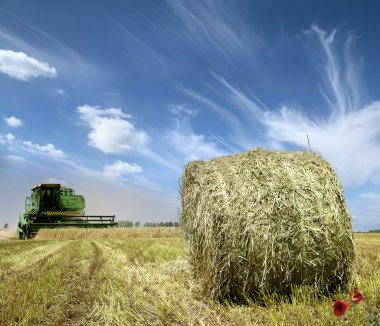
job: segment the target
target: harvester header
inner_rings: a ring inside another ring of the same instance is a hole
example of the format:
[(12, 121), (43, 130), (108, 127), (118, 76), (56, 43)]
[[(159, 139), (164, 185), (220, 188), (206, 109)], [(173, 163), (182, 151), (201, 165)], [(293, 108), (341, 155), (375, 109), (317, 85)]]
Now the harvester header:
[(30, 197), (26, 197), (25, 202), (25, 213), (20, 215), (17, 231), (19, 239), (24, 239), (33, 238), (41, 228), (54, 228), (71, 227), (94, 228), (108, 228), (117, 225), (114, 215), (104, 216), (85, 215), (85, 198), (81, 195), (76, 195), (74, 190), (57, 184), (37, 184), (31, 190), (32, 192)]

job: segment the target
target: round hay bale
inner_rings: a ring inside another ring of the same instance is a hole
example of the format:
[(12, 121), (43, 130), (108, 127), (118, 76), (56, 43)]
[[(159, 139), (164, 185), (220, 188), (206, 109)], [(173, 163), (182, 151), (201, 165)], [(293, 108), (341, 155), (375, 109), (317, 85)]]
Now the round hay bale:
[(186, 165), (183, 176), (181, 193), (182, 203), (181, 221), (187, 245), (189, 259), (196, 282), (202, 294), (212, 299), (222, 300), (226, 299), (239, 300), (243, 298), (271, 294), (289, 295), (293, 286), (306, 286), (321, 293), (334, 292), (338, 287), (345, 288), (352, 281), (355, 250), (352, 233), (351, 219), (347, 209), (341, 185), (333, 169), (320, 155), (309, 152), (272, 151), (257, 149), (245, 153), (217, 158), (207, 162), (194, 161)]

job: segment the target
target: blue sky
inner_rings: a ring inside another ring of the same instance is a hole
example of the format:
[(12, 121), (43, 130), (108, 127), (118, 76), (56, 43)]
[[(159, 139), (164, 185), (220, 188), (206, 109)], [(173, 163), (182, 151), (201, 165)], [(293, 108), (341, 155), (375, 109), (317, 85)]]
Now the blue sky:
[(355, 231), (380, 228), (380, 76), (378, 32), (380, 25), (377, 15), (380, 5), (375, 1), (234, 1), (38, 1), (0, 0), (0, 148), (1, 206), (0, 223), (16, 223), (18, 214), (23, 211), (24, 201), (34, 183), (59, 182), (86, 196), (88, 214), (116, 214), (118, 219), (146, 221), (176, 220), (178, 216), (180, 179), (184, 165), (192, 159), (208, 159), (221, 155), (233, 154), (257, 147), (271, 149), (308, 150), (307, 133), (313, 150), (322, 154), (336, 170), (343, 185)]

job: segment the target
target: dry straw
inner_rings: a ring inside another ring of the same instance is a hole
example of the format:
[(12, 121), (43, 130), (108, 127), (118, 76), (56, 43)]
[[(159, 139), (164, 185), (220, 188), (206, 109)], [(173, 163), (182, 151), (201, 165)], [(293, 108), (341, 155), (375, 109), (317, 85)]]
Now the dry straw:
[(182, 202), (181, 221), (187, 244), (189, 258), (195, 279), (202, 294), (212, 299), (222, 300), (226, 299), (239, 300), (245, 297), (259, 297), (265, 294), (288, 295), (294, 287), (303, 286), (321, 293), (333, 292), (339, 287), (344, 288), (352, 282), (355, 253), (350, 216), (346, 207), (341, 185), (333, 169), (320, 155), (308, 152), (270, 151), (257, 149), (245, 153), (217, 158), (207, 162), (193, 161), (187, 165), (184, 172), (181, 192)]
[(116, 238), (120, 239), (129, 238), (170, 238), (182, 236), (182, 231), (180, 228), (168, 227), (144, 227), (138, 228), (135, 227), (131, 228), (106, 228), (102, 229), (92, 228), (72, 228), (50, 229), (41, 229), (35, 238), (39, 240), (48, 239), (75, 239), (92, 238), (90, 239), (99, 238)]

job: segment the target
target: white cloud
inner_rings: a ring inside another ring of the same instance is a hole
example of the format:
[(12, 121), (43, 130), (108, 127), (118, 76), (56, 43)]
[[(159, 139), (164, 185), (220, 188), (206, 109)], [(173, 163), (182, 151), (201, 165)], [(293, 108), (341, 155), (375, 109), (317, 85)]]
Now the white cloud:
[(15, 52), (10, 50), (6, 50), (0, 49), (0, 71), (14, 78), (25, 81), (29, 80), (31, 78), (41, 76), (48, 77), (52, 78), (57, 76), (57, 72), (56, 68), (52, 67), (48, 63), (42, 62), (32, 57), (27, 56), (24, 52)]
[(225, 89), (224, 97), (238, 108), (243, 108), (246, 112), (245, 117), (249, 114), (264, 127), (267, 144), (291, 145), (303, 149), (308, 149), (307, 134), (309, 137), (312, 150), (322, 154), (336, 170), (344, 185), (350, 187), (362, 185), (374, 179), (380, 172), (380, 102), (374, 102), (366, 106), (356, 107), (360, 101), (360, 96), (357, 92), (355, 85), (359, 83), (357, 77), (355, 78), (355, 65), (347, 51), (352, 45), (353, 40), (350, 36), (346, 42), (344, 60), (342, 64), (339, 60), (339, 55), (333, 46), (337, 31), (327, 34), (314, 25), (307, 35), (316, 36), (325, 59), (322, 65), (325, 78), (321, 88), (322, 93), (331, 112), (324, 118), (313, 118), (307, 115), (302, 109), (289, 106), (283, 106), (278, 110), (268, 110), (257, 98), (247, 95), (240, 89), (214, 74), (214, 76)]
[(10, 150), (23, 153), (27, 152), (35, 154), (40, 154), (49, 156), (58, 159), (64, 159), (66, 156), (64, 152), (60, 149), (58, 149), (52, 144), (48, 143), (44, 145), (37, 144), (33, 143), (29, 140), (23, 140), (17, 139), (13, 134), (9, 133), (6, 135), (0, 135), (0, 145), (3, 145), (9, 148)]
[(66, 180), (54, 178), (55, 177), (51, 177), (47, 179), (47, 183), (57, 184), (66, 185), (67, 181), (66, 183)]
[(377, 138), (380, 134), (380, 102), (376, 102), (358, 111), (339, 116), (339, 117), (318, 123), (311, 120), (300, 112), (285, 107), (275, 114), (268, 114), (263, 122), (268, 126), (268, 137), (284, 143), (293, 144), (305, 149), (307, 148), (307, 140), (306, 135), (308, 134), (310, 141), (312, 150), (319, 152), (334, 166), (342, 180), (344, 185), (349, 186), (357, 186), (362, 185), (371, 180), (372, 176), (380, 172), (380, 145)]
[(80, 118), (91, 130), (88, 135), (89, 140), (88, 144), (98, 149), (107, 154), (128, 154), (134, 152), (142, 155), (164, 166), (173, 170), (178, 170), (178, 166), (172, 162), (167, 160), (153, 151), (148, 146), (149, 138), (148, 134), (144, 131), (136, 128), (134, 124), (127, 120), (133, 117), (122, 112), (121, 108), (107, 108), (103, 109), (97, 106), (84, 105), (76, 108)]
[(176, 117), (176, 127), (173, 129), (168, 131), (167, 137), (170, 143), (176, 151), (184, 155), (184, 161), (198, 160), (203, 159), (209, 159), (218, 156), (223, 155), (222, 151), (218, 149), (217, 144), (214, 142), (206, 140), (203, 134), (198, 135), (193, 132), (191, 128), (189, 119), (194, 115), (195, 110), (182, 105), (174, 106), (176, 105), (171, 105), (170, 110)]
[(148, 141), (148, 136), (144, 131), (136, 129), (136, 128), (131, 122), (125, 119), (132, 117), (130, 115), (124, 114), (120, 108), (110, 108), (102, 109), (97, 106), (84, 105), (77, 108), (81, 120), (87, 124), (91, 129), (90, 133), (88, 134), (89, 144), (107, 154), (125, 154), (134, 151), (140, 151), (144, 149)]
[(101, 109), (100, 107), (96, 106), (83, 105), (83, 106), (77, 108), (77, 109), (81, 116), (81, 119), (89, 123), (92, 123), (96, 118), (101, 117), (117, 119), (118, 118), (131, 118), (131, 116), (124, 113), (122, 111), (120, 108), (111, 108)]
[(236, 146), (230, 146), (226, 143), (226, 147), (231, 147), (233, 151), (244, 149), (250, 149), (255, 144), (254, 140), (248, 138), (251, 136), (249, 134), (251, 127), (250, 125), (248, 129), (244, 122), (239, 119), (231, 110), (225, 108), (219, 105), (202, 95), (196, 92), (181, 85), (177, 85), (178, 90), (209, 108), (211, 109), (222, 119), (228, 124), (232, 133), (228, 135), (229, 139), (236, 145), (241, 148), (232, 148)]
[(303, 33), (312, 37), (317, 36), (324, 58), (319, 66), (324, 85), (320, 85), (322, 95), (326, 100), (329, 105), (333, 115), (341, 115), (356, 109), (359, 109), (361, 104), (360, 85), (358, 82), (358, 70), (360, 67), (360, 60), (354, 59), (351, 54), (353, 46), (357, 37), (351, 33), (347, 38), (343, 48), (343, 62), (338, 54), (334, 49), (336, 41), (337, 29), (335, 29), (329, 34), (321, 29), (316, 24), (312, 24), (311, 29)]
[(35, 144), (28, 140), (29, 141), (22, 141), (21, 144), (24, 145), (25, 149), (29, 151), (30, 152), (44, 154), (48, 155), (55, 158), (61, 158), (65, 157), (65, 155), (63, 151), (59, 149), (55, 148), (56, 147), (52, 144), (48, 143), (44, 145)]
[(55, 95), (58, 96), (65, 98), (68, 98), (70, 96), (69, 92), (63, 89), (57, 88), (53, 88), (52, 90)]
[(212, 72), (212, 76), (222, 84), (228, 91), (228, 99), (237, 106), (238, 109), (241, 110), (246, 114), (247, 118), (251, 118), (255, 117), (256, 118), (261, 116), (265, 107), (256, 97), (252, 100), (246, 95), (237, 87), (230, 84), (223, 78)]
[(181, 116), (186, 115), (191, 116), (195, 116), (198, 114), (198, 110), (190, 108), (188, 105), (182, 104), (168, 104), (167, 107), (169, 112), (176, 116)]
[(8, 161), (14, 163), (25, 163), (26, 161), (23, 157), (16, 155), (6, 155), (4, 158)]
[(162, 187), (148, 179), (143, 175), (141, 174), (137, 174), (139, 175), (135, 175), (130, 181), (131, 182), (136, 185), (137, 185), (146, 189), (152, 190), (156, 192), (163, 192), (169, 197), (173, 197), (173, 194), (171, 194), (166, 190), (165, 192)]
[(9, 133), (5, 136), (5, 139), (9, 142), (13, 142), (15, 140), (15, 136), (13, 134)]
[(364, 192), (366, 193), (362, 193), (357, 197), (364, 199), (369, 199), (373, 200), (380, 201), (380, 193), (372, 192)]
[(325, 76), (324, 83), (321, 87), (322, 94), (331, 110), (329, 116), (324, 119), (315, 120), (307, 116), (302, 112), (292, 108), (284, 107), (276, 113), (266, 113), (261, 121), (268, 127), (268, 137), (284, 143), (293, 144), (307, 149), (306, 133), (309, 135), (312, 150), (319, 152), (335, 167), (345, 186), (357, 186), (362, 185), (369, 181), (380, 172), (380, 145), (379, 141), (380, 129), (380, 102), (375, 102), (363, 107), (358, 107), (361, 101), (358, 91), (358, 75), (355, 71), (355, 64), (349, 52), (354, 40), (351, 34), (346, 41), (344, 49), (344, 61), (341, 63), (339, 54), (334, 46), (337, 31), (328, 34), (313, 24), (311, 29), (308, 33), (312, 35), (316, 35), (322, 49), (324, 56), (322, 67)]
[(170, 143), (173, 145), (176, 150), (184, 155), (184, 161), (199, 160), (201, 159), (206, 160), (223, 154), (217, 147), (216, 143), (206, 141), (204, 135), (197, 135), (190, 131), (188, 132), (184, 132), (180, 129), (170, 130), (168, 135)]
[(7, 124), (8, 126), (16, 128), (17, 127), (19, 127), (23, 125), (23, 121), (13, 116), (9, 117), (5, 117), (4, 120)]
[(353, 226), (355, 230), (361, 230), (365, 231), (371, 229), (378, 228), (380, 225), (380, 208), (379, 204), (380, 196), (379, 188), (375, 188), (371, 187), (373, 190), (366, 192), (360, 193), (359, 195), (349, 196), (350, 198), (347, 203), (350, 213), (356, 217), (353, 221)]
[(117, 161), (111, 165), (106, 165), (103, 170), (103, 174), (107, 177), (112, 178), (118, 178), (126, 174), (133, 174), (140, 173), (142, 172), (142, 168), (136, 164), (135, 163), (131, 164), (119, 160)]

